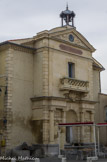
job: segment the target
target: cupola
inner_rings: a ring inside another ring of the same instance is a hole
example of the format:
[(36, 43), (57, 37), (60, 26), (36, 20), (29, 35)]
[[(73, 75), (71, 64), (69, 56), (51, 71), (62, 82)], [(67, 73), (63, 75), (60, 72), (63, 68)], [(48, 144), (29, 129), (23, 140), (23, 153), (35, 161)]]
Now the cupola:
[(64, 26), (64, 20), (66, 25), (71, 25), (69, 23), (71, 22), (72, 23), (71, 26), (74, 27), (74, 17), (76, 16), (74, 12), (75, 11), (71, 11), (68, 9), (68, 5), (67, 3), (66, 9), (67, 10), (63, 11), (60, 13), (61, 21), (62, 26)]

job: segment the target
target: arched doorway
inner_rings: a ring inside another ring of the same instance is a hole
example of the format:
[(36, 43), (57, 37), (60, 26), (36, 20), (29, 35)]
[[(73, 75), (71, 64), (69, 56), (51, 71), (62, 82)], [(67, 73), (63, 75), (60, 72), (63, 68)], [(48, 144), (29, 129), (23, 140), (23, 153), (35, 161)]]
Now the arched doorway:
[[(67, 127), (66, 130), (66, 142), (71, 144), (76, 143), (77, 143), (78, 140), (77, 135), (78, 132), (77, 127)], [(77, 122), (77, 115), (75, 111), (71, 110), (70, 109), (67, 113), (66, 111), (66, 122), (69, 123), (73, 123)]]

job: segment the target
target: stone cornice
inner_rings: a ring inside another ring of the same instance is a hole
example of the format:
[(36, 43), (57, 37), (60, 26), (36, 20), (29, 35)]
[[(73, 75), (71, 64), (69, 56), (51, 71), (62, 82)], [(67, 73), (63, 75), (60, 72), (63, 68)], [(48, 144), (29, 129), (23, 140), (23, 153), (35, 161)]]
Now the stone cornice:
[[(44, 35), (40, 37), (38, 37), (34, 40), (39, 41), (43, 39), (47, 39), (57, 41), (60, 43), (65, 43), (63, 44), (70, 45), (71, 47), (71, 43), (65, 40), (60, 39), (53, 36), (50, 36)], [(78, 48), (88, 51), (92, 52), (93, 51), (89, 48), (88, 47), (86, 48), (80, 45), (74, 44), (72, 44), (72, 46)]]
[(87, 100), (80, 100), (79, 103), (85, 103), (94, 104), (99, 103), (99, 101), (95, 101)]
[(47, 100), (56, 100), (65, 101), (66, 99), (67, 98), (53, 96), (42, 96), (38, 97), (32, 97), (31, 100), (34, 101)]
[(29, 47), (27, 46), (21, 45), (7, 41), (6, 42), (0, 43), (0, 51), (5, 50), (9, 48), (11, 48), (15, 50), (21, 51), (29, 53), (34, 53), (36, 50), (36, 48)]
[(93, 65), (93, 69), (99, 71), (100, 72), (105, 70), (105, 68), (103, 66), (102, 68), (94, 64)]
[(73, 101), (67, 98), (62, 97), (50, 96), (40, 96), (38, 97), (32, 97), (31, 100), (32, 102), (44, 100), (52, 100), (63, 101), (77, 103), (82, 103), (95, 104), (99, 102), (97, 101), (83, 100), (81, 100)]
[(91, 52), (94, 52), (96, 50), (88, 41), (83, 35), (73, 28), (68, 28), (70, 29), (58, 31), (56, 32), (50, 33), (50, 36), (59, 36), (61, 34), (73, 33), (74, 34), (83, 42), (84, 42), (85, 45), (86, 43), (87, 48), (89, 48)]
[(93, 59), (89, 58), (76, 54), (66, 51), (63, 51), (63, 50), (50, 47), (46, 46), (42, 46), (44, 47), (37, 48), (36, 51), (37, 53), (50, 50), (55, 50), (59, 52), (63, 52), (67, 54), (74, 55), (72, 56), (77, 56), (82, 58), (87, 59), (91, 61), (93, 61)]
[(107, 94), (101, 93), (99, 93), (99, 95), (106, 96), (107, 98)]
[[(70, 45), (71, 47), (71, 43), (65, 40), (62, 40), (58, 38), (52, 37), (50, 39), (57, 41), (61, 43), (63, 43), (67, 45)], [(80, 45), (74, 44), (72, 44), (72, 46), (78, 48), (88, 51), (92, 52), (88, 47), (86, 48)]]

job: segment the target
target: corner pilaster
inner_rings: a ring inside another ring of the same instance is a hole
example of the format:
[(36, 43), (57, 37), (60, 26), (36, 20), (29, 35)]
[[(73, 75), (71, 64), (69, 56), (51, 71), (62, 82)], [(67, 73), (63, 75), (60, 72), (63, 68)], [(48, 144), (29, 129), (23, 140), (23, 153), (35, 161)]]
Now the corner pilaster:
[(5, 62), (6, 60), (5, 64), (6, 62), (6, 67), (5, 67), (7, 79), (6, 80), (7, 92), (5, 98), (5, 103), (4, 112), (4, 116), (5, 116), (7, 120), (7, 124), (6, 128), (4, 132), (4, 136), (6, 141), (6, 149), (9, 149), (11, 146), (11, 137), (10, 137), (12, 125), (12, 105), (13, 89), (13, 64), (14, 50), (10, 48), (10, 49), (7, 50), (6, 58)]
[(48, 49), (45, 49), (43, 52), (43, 61), (42, 65), (43, 77), (43, 96), (48, 96), (49, 90), (49, 58)]

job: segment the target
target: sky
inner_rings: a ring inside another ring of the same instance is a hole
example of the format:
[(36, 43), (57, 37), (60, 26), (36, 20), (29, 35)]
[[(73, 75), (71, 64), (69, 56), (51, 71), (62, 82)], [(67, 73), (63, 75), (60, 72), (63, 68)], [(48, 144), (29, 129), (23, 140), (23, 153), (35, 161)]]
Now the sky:
[(102, 93), (107, 93), (107, 0), (0, 0), (0, 42), (13, 39), (26, 38), (35, 36), (38, 32), (45, 30), (49, 30), (55, 27), (57, 27), (61, 25), (59, 15), (66, 7), (67, 2), (69, 6), (69, 9), (75, 12), (76, 16), (74, 22), (75, 20), (75, 26), (77, 31), (78, 31), (93, 45), (96, 50), (97, 51), (93, 53), (93, 57), (99, 61), (104, 67), (106, 70), (102, 72), (101, 73), (101, 81)]

